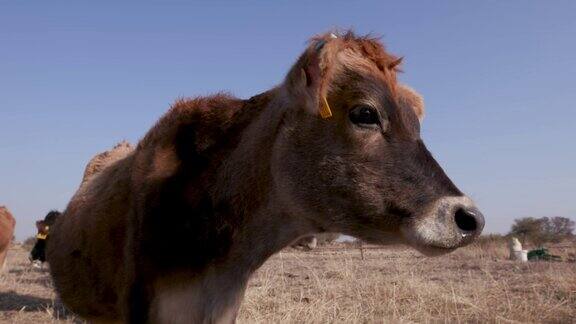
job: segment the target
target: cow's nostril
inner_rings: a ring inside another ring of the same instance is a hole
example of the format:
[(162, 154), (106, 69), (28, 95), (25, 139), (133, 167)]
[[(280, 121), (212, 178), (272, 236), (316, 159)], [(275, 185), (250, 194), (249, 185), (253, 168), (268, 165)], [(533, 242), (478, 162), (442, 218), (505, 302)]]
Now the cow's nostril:
[(468, 232), (472, 232), (477, 230), (478, 226), (476, 218), (474, 214), (462, 208), (458, 208), (458, 209), (455, 214), (455, 220), (456, 224), (460, 230)]

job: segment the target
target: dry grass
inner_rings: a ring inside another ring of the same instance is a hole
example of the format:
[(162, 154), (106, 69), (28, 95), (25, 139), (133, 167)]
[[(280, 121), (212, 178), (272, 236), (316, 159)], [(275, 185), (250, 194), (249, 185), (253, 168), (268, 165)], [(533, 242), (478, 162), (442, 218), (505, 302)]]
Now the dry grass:
[(28, 251), (18, 244), (11, 248), (8, 254), (7, 264), (4, 270), (0, 275), (0, 323), (72, 323), (75, 318), (71, 315), (66, 318), (65, 311), (61, 304), (57, 302), (50, 277), (47, 269), (38, 269), (32, 268), (28, 258)]
[[(425, 258), (406, 248), (366, 248), (364, 261), (360, 257), (360, 252), (355, 248), (342, 245), (334, 245), (309, 252), (288, 249), (276, 255), (257, 272), (250, 283), (239, 317), (240, 323), (303, 322), (317, 323), (332, 322), (361, 323), (368, 322), (402, 323), (415, 322), (423, 323), (488, 322), (536, 322), (567, 323), (576, 321), (576, 263), (554, 262), (518, 263), (506, 260), (507, 249), (504, 243), (494, 240), (467, 247), (447, 256), (436, 258)], [(16, 246), (11, 252), (8, 269), (0, 278), (0, 320), (12, 323), (76, 322), (73, 316), (63, 317), (63, 309), (54, 302), (55, 298), (47, 272), (30, 268), (25, 250)], [(567, 254), (576, 252), (574, 243), (561, 249)]]

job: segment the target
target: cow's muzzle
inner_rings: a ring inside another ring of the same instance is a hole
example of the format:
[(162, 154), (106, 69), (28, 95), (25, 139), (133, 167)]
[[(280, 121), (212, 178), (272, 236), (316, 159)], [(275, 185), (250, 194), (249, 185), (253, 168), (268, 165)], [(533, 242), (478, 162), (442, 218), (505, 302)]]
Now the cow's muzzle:
[(481, 234), (485, 223), (483, 215), (469, 198), (464, 196), (457, 197), (445, 197), (440, 199), (430, 208), (428, 208), (426, 213), (407, 219), (402, 226), (402, 232), (404, 237), (408, 243), (426, 255), (437, 255), (446, 253), (458, 248), (469, 244)]

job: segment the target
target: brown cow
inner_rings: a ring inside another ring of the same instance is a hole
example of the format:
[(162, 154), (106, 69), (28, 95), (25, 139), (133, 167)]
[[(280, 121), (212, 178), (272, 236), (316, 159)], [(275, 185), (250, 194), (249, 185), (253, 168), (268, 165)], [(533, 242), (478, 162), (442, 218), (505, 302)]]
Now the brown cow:
[[(96, 154), (86, 165), (82, 180), (80, 187), (82, 187), (108, 166), (125, 157), (133, 151), (133, 147), (126, 141), (122, 141), (115, 145), (112, 149)], [(31, 251), (29, 259), (33, 262), (35, 266), (39, 266), (46, 261), (45, 256), (45, 248), (49, 236), (50, 228), (54, 223), (56, 219), (60, 216), (60, 212), (53, 210), (48, 213), (43, 220), (36, 221), (37, 233), (37, 239), (33, 248)]]
[(2, 271), (6, 263), (7, 255), (10, 244), (13, 238), (16, 221), (12, 215), (9, 211), (5, 206), (0, 206), (0, 271)]
[(299, 239), (299, 240), (292, 244), (292, 247), (297, 249), (301, 249), (308, 250), (308, 251), (313, 250), (317, 247), (318, 241), (316, 236), (312, 235), (311, 236), (307, 236)]
[(110, 166), (80, 190), (56, 224), (46, 251), (55, 286), (65, 304), (82, 317), (98, 321), (184, 323), (233, 322), (251, 274), (270, 256), (303, 236), (324, 232), (336, 232), (355, 236), (372, 243), (389, 242), (392, 236), (430, 255), (444, 254), (469, 243), (479, 235), (484, 225), (483, 217), (471, 201), (456, 188), (427, 150), (420, 137), (420, 121), (423, 111), (421, 97), (395, 80), (399, 59), (389, 54), (377, 40), (347, 33), (338, 37), (328, 34), (314, 38), (279, 86), (247, 100), (221, 95), (178, 101), (141, 140), (134, 152)]

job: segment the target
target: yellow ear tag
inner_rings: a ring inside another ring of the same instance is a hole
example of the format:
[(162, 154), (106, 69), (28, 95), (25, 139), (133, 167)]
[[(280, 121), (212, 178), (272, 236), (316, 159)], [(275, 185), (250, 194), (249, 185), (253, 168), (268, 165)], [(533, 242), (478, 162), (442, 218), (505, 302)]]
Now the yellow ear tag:
[(327, 119), (333, 116), (329, 105), (325, 96), (324, 97), (323, 95), (322, 100), (320, 107), (320, 114), (323, 119)]
[(38, 233), (36, 237), (37, 239), (44, 240), (47, 238), (47, 234), (44, 234)]

